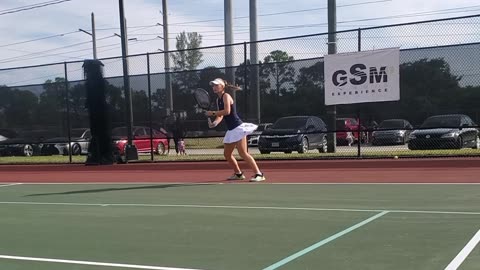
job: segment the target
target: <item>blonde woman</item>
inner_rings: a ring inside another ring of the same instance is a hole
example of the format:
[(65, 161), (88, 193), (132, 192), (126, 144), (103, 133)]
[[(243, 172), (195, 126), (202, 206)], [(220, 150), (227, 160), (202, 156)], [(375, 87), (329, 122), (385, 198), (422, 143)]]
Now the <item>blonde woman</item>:
[(249, 123), (243, 123), (236, 111), (236, 107), (233, 99), (230, 94), (225, 92), (226, 87), (228, 87), (227, 82), (220, 78), (218, 78), (210, 82), (214, 93), (218, 96), (217, 101), (218, 111), (207, 111), (206, 115), (215, 117), (215, 120), (209, 124), (209, 128), (215, 128), (224, 118), (228, 129), (223, 140), (224, 146), (224, 156), (234, 171), (234, 174), (227, 180), (243, 180), (245, 177), (239, 166), (237, 161), (233, 155), (233, 152), (236, 147), (241, 158), (246, 161), (255, 174), (249, 181), (256, 182), (263, 181), (266, 179), (262, 172), (259, 169), (254, 158), (247, 152), (247, 141), (246, 136), (252, 133), (257, 127), (257, 125)]

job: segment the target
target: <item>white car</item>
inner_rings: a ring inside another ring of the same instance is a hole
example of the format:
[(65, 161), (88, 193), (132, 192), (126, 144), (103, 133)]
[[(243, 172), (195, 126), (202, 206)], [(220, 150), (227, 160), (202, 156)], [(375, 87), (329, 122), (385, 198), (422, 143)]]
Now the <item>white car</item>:
[(262, 123), (264, 124), (259, 124), (257, 129), (251, 134), (247, 136), (247, 142), (248, 146), (257, 146), (259, 138), (262, 132), (267, 129), (273, 125), (272, 123)]

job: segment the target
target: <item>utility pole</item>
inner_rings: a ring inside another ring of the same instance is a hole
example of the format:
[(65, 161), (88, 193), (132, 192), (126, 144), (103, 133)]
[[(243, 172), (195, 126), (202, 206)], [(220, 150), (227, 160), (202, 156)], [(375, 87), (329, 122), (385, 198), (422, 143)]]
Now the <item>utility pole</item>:
[[(250, 0), (249, 7), (250, 33), (250, 58), (251, 72), (250, 89), (251, 103), (254, 107), (252, 111), (252, 118), (256, 118), (257, 123), (260, 124), (261, 122), (260, 100), (259, 77), (258, 52), (258, 46), (257, 42), (258, 38), (257, 19), (257, 6), (256, 0)], [(244, 67), (247, 67), (246, 62)]]
[(168, 22), (167, 0), (162, 0), (162, 4), (163, 26), (164, 53), (165, 77), (165, 85), (167, 101), (166, 107), (167, 109), (167, 114), (173, 113), (173, 98), (170, 69), (169, 45)]
[[(337, 54), (336, 25), (337, 22), (336, 17), (336, 0), (328, 0), (328, 54)], [(330, 131), (336, 131), (336, 105), (332, 105), (327, 107), (327, 124)], [(329, 132), (327, 135), (327, 152), (332, 153), (336, 152), (336, 132)]]
[(127, 32), (126, 25), (124, 10), (123, 0), (119, 0), (119, 7), (120, 23), (122, 55), (123, 71), (124, 86), (126, 105), (127, 139), (127, 145), (125, 149), (125, 157), (126, 161), (130, 160), (134, 160), (138, 159), (138, 153), (136, 148), (133, 142), (133, 137), (132, 133), (133, 127), (133, 121), (132, 102), (130, 85), (128, 64), (127, 53), (128, 48), (126, 32)]
[(97, 59), (96, 39), (95, 22), (94, 14), (92, 11), (91, 16), (92, 33), (93, 49), (93, 55), (94, 59)]
[[(129, 55), (128, 44), (129, 41), (137, 41), (137, 38), (129, 38), (127, 37), (128, 33), (127, 35), (127, 30), (125, 30), (125, 33), (124, 33), (126, 37), (125, 36), (126, 42), (127, 42), (125, 51), (126, 56), (128, 56)], [(122, 39), (122, 35), (120, 34), (114, 33), (114, 35)], [(125, 19), (124, 21), (125, 25), (125, 29), (129, 28), (127, 26), (127, 20)], [(127, 57), (127, 62), (128, 62), (128, 58)]]
[(89, 35), (92, 36), (93, 52), (93, 59), (97, 59), (97, 53), (96, 42), (95, 25), (94, 13), (92, 11), (91, 16), (91, 26), (92, 28), (91, 33), (85, 30), (81, 29), (78, 30)]
[[(233, 44), (233, 23), (232, 0), (224, 0), (224, 24), (225, 46), (225, 57), (226, 75), (226, 79), (230, 84), (235, 84), (235, 75), (234, 70), (232, 67), (234, 64), (233, 48), (231, 44)], [(232, 96), (235, 101), (236, 98), (236, 93), (237, 92), (233, 91)]]

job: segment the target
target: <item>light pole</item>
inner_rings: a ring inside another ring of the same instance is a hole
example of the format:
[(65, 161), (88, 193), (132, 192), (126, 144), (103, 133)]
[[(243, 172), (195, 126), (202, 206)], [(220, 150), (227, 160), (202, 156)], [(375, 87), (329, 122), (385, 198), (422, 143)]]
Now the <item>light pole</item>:
[(163, 26), (164, 53), (165, 75), (165, 79), (167, 98), (167, 103), (166, 105), (167, 109), (167, 113), (169, 113), (173, 111), (173, 100), (172, 87), (170, 75), (170, 68), (169, 51), (168, 36), (169, 38), (168, 31), (168, 17), (167, 4), (167, 0), (162, 0), (162, 4)]
[[(225, 69), (227, 81), (232, 84), (235, 84), (235, 70), (232, 68), (234, 64), (234, 60), (233, 45), (234, 40), (233, 33), (233, 15), (232, 0), (224, 0), (224, 23), (225, 45), (225, 63), (226, 69)], [(232, 91), (232, 96), (235, 101), (236, 98), (236, 91)]]
[(78, 30), (91, 36), (92, 36), (93, 50), (93, 58), (96, 59), (97, 59), (97, 53), (96, 42), (95, 25), (94, 13), (92, 11), (91, 15), (91, 19), (92, 31), (91, 33), (85, 30), (81, 29)]
[[(127, 38), (126, 53), (127, 57), (128, 55), (128, 41), (136, 41), (139, 39), (135, 38)], [(116, 33), (113, 34), (116, 36), (122, 38), (122, 36)]]
[[(258, 35), (257, 12), (257, 0), (249, 0), (249, 9), (250, 31), (250, 62), (251, 68), (250, 70), (251, 74), (250, 87), (249, 91), (251, 96), (251, 103), (254, 107), (252, 111), (252, 118), (256, 118), (257, 123), (260, 124), (261, 122), (261, 110), (260, 106), (261, 102), (261, 98), (259, 84), (259, 76), (258, 53)], [(247, 67), (246, 62), (244, 67)]]
[[(336, 0), (328, 0), (328, 54), (337, 54), (336, 31), (336, 21), (337, 23), (336, 16)], [(336, 105), (327, 106), (327, 125), (332, 132), (327, 133), (327, 152), (332, 153), (336, 153), (336, 132), (334, 132), (336, 129)]]
[(133, 143), (133, 137), (132, 133), (133, 129), (133, 122), (132, 101), (130, 85), (128, 65), (127, 52), (126, 22), (124, 10), (123, 0), (119, 0), (119, 8), (120, 24), (121, 38), (122, 52), (123, 74), (124, 86), (126, 105), (127, 139), (127, 144), (125, 150), (125, 157), (126, 161), (131, 160), (138, 160), (138, 154), (136, 146)]

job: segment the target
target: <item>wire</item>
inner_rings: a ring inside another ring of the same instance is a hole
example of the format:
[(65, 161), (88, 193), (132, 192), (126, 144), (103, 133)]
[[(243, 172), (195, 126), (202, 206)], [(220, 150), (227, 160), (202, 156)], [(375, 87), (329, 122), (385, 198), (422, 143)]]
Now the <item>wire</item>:
[[(36, 52), (18, 56), (8, 58), (0, 59), (0, 63), (4, 64), (2, 63), (16, 62), (20, 60), (26, 60), (44, 57), (44, 56), (34, 56), (37, 54), (45, 53), (49, 52), (56, 51), (63, 49), (91, 43), (93, 41), (84, 41), (86, 42), (81, 42), (68, 45), (47, 50)], [(104, 38), (97, 39), (97, 41), (106, 39), (114, 37), (113, 34), (112, 36), (102, 37)], [(35, 57), (25, 58), (26, 57), (30, 57), (28, 56), (33, 56)]]
[(23, 11), (35, 9), (52, 5), (60, 4), (60, 3), (72, 1), (73, 0), (56, 0), (58, 1), (53, 1), (45, 2), (34, 5), (23, 6), (21, 7), (10, 9), (0, 11), (0, 16), (3, 15), (15, 13)]
[[(14, 57), (6, 59), (0, 59), (0, 64), (15, 62), (43, 58), (51, 56), (61, 56), (61, 54), (55, 54), (49, 55), (42, 52), (36, 52), (38, 53), (33, 53), (26, 55)], [(113, 50), (121, 47), (121, 45), (117, 44), (110, 44), (108, 45), (98, 46), (97, 49), (110, 47), (114, 47), (110, 49), (104, 50), (97, 51), (99, 52), (97, 53)], [(151, 38), (153, 39), (139, 40), (134, 43), (133, 43), (129, 45), (134, 45), (143, 43), (155, 40), (158, 40), (158, 38)], [(88, 49), (75, 50), (71, 51), (63, 52), (63, 54), (80, 52), (86, 51), (90, 51), (93, 49), (91, 48), (86, 48)], [(74, 56), (68, 56), (68, 58), (84, 60), (83, 59), (82, 57), (91, 55), (91, 53), (87, 54)], [(35, 56), (35, 54), (46, 54), (44, 55), (39, 55)], [(109, 38), (114, 36), (112, 36), (103, 38), (104, 39)], [(29, 55), (33, 56), (31, 57), (24, 58)], [(92, 42), (88, 42), (86, 43), (90, 43)], [(47, 50), (50, 51), (52, 50)]]
[(6, 47), (16, 45), (28, 43), (36, 41), (42, 40), (59, 37), (63, 37), (63, 36), (75, 33), (76, 33), (80, 32), (78, 31), (79, 30), (75, 31), (64, 33), (53, 35), (51, 36), (43, 37), (35, 39), (29, 40), (13, 43), (0, 45), (0, 49), (2, 47)]
[(6, 9), (4, 10), (0, 10), (0, 12), (3, 12), (16, 10), (20, 9), (25, 8), (41, 5), (42, 4), (46, 4), (59, 1), (60, 0), (50, 0), (52, 1), (43, 2), (35, 4), (27, 5), (15, 8)]
[[(77, 59), (77, 60), (81, 58), (76, 57), (68, 56), (70, 55), (60, 54), (52, 54), (44, 53), (40, 52), (39, 54), (42, 54), (46, 56), (57, 56), (65, 58), (73, 59)], [(29, 54), (33, 53), (28, 51), (16, 49), (7, 49), (7, 50), (19, 52), (26, 53), (31, 53)]]
[[(307, 12), (328, 9), (328, 7), (323, 7), (319, 8), (315, 8), (299, 10), (295, 10), (282, 12), (265, 14), (257, 15), (259, 17), (272, 16), (288, 14), (297, 13)], [(338, 5), (337, 4), (337, 8), (342, 7), (346, 7), (362, 5), (376, 3), (385, 2), (389, 2), (393, 0), (378, 0), (376, 1), (371, 1), (352, 4)], [(169, 24), (172, 25), (182, 25), (191, 23), (204, 22), (222, 21), (225, 19), (212, 19), (210, 20), (206, 20), (187, 22), (175, 23)], [(242, 19), (249, 18), (249, 16), (241, 16), (237, 17), (234, 17), (234, 19)]]

